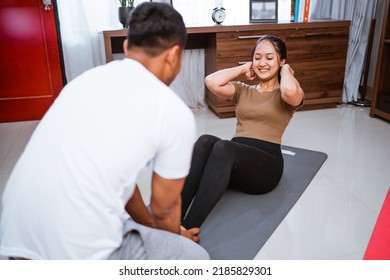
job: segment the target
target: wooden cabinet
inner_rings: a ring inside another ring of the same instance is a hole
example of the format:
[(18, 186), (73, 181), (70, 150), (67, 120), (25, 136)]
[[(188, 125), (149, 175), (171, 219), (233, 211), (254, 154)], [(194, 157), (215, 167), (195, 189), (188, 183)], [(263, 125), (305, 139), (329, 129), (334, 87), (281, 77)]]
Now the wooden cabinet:
[[(343, 88), (346, 57), (348, 47), (349, 31), (349, 21), (321, 21), (323, 22), (279, 24), (265, 24), (258, 26), (257, 30), (242, 30), (218, 32), (216, 36), (216, 54), (215, 67), (206, 72), (206, 74), (229, 67), (233, 67), (251, 60), (251, 52), (258, 38), (265, 34), (276, 35), (285, 41), (287, 48), (287, 62), (293, 67), (295, 74), (305, 93), (306, 100), (303, 110), (336, 107), (341, 100)], [(233, 103), (218, 97), (206, 90), (206, 101), (210, 108), (220, 117), (231, 117), (235, 115), (235, 107)], [(243, 76), (240, 80), (245, 80)]]
[(387, 1), (384, 15), (381, 35), (380, 39), (380, 43), (378, 52), (377, 65), (374, 84), (371, 107), (370, 116), (374, 117), (377, 116), (385, 119), (390, 121), (390, 28), (389, 1)]
[[(216, 71), (251, 61), (251, 53), (256, 42), (261, 35), (269, 34), (277, 36), (285, 41), (287, 48), (287, 61), (293, 68), (296, 76), (305, 92), (306, 99), (303, 110), (336, 107), (341, 100), (343, 88), (345, 65), (348, 43), (350, 21), (318, 21), (306, 23), (279, 23), (253, 24), (230, 26), (219, 25), (211, 26), (187, 27), (188, 36), (187, 49), (205, 49), (205, 74), (207, 75)], [(235, 116), (235, 106), (232, 102), (216, 96), (205, 88), (206, 102), (213, 112), (221, 118)], [(126, 30), (103, 31), (107, 62), (112, 60), (112, 53), (122, 52), (122, 43), (126, 36)], [(245, 80), (243, 76), (239, 80)]]

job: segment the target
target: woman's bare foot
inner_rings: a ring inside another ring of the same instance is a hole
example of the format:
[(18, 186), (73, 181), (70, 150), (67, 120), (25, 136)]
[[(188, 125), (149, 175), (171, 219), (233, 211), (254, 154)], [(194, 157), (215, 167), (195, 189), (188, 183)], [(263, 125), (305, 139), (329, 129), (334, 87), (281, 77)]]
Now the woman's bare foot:
[(197, 227), (189, 229), (188, 230), (182, 226), (181, 227), (181, 235), (190, 239), (198, 243), (200, 240), (199, 236), (198, 236), (200, 232), (200, 229)]

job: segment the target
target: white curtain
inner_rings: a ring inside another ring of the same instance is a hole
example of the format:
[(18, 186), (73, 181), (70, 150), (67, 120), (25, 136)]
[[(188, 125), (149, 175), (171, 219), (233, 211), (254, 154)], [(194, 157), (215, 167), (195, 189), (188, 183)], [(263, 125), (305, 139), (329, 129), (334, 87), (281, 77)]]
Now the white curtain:
[(120, 29), (121, 25), (118, 19), (118, 14), (119, 0), (57, 0), (64, 60), (66, 76), (68, 81), (73, 79), (85, 71), (99, 65), (105, 63), (103, 38), (101, 32), (106, 29)]
[(181, 70), (179, 74), (176, 78), (171, 85), (171, 87), (191, 109), (200, 109), (206, 107), (204, 96), (205, 94), (204, 75), (205, 77), (205, 59), (204, 50), (198, 49), (188, 50), (184, 51), (184, 56)]
[(371, 22), (375, 15), (377, 0), (317, 0), (316, 7), (312, 17), (320, 19), (325, 18), (351, 20), (349, 43), (347, 55), (345, 74), (344, 87), (342, 101), (347, 102), (358, 101), (359, 97), (359, 87), (364, 64), (365, 57), (370, 30)]

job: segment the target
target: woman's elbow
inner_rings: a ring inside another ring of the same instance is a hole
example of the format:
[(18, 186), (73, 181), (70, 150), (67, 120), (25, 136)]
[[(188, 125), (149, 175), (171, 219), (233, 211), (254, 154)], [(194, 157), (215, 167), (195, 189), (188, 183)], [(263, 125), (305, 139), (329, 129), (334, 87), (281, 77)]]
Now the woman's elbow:
[(204, 80), (206, 87), (210, 90), (212, 90), (213, 86), (215, 83), (214, 83), (212, 78), (211, 78), (209, 74), (208, 76), (206, 76)]
[(299, 86), (297, 87), (286, 89), (283, 93), (283, 99), (288, 103), (293, 106), (299, 106), (301, 103), (304, 97), (304, 93), (301, 87)]
[(215, 94), (217, 94), (218, 95), (220, 91), (220, 87), (213, 79), (208, 76), (205, 79), (205, 84), (208, 89)]

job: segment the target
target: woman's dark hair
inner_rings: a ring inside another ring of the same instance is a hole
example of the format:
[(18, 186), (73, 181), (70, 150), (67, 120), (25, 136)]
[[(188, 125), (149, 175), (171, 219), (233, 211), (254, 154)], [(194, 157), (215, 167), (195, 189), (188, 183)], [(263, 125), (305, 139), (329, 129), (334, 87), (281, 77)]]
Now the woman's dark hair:
[(135, 8), (130, 15), (129, 22), (129, 29), (127, 37), (128, 43), (128, 48), (134, 47), (140, 47), (149, 55), (153, 57), (158, 55), (172, 46), (177, 45), (184, 49), (187, 38), (187, 31), (181, 15), (170, 5), (162, 3), (154, 3), (144, 2)]
[[(261, 42), (266, 40), (270, 42), (274, 47), (278, 54), (280, 59), (287, 59), (287, 51), (286, 46), (283, 40), (276, 36), (267, 34), (268, 35), (263, 35), (263, 36), (259, 38), (254, 47), (252, 51), (252, 60), (255, 54), (255, 51), (257, 47)], [(281, 67), (279, 70), (278, 77), (279, 83), (281, 79), (280, 72)]]
[(287, 59), (287, 51), (286, 46), (283, 40), (276, 36), (267, 34), (269, 35), (263, 35), (263, 36), (259, 38), (254, 47), (252, 53), (252, 59), (253, 59), (255, 52), (255, 51), (257, 47), (261, 42), (266, 40), (273, 44), (281, 60), (282, 59)]

